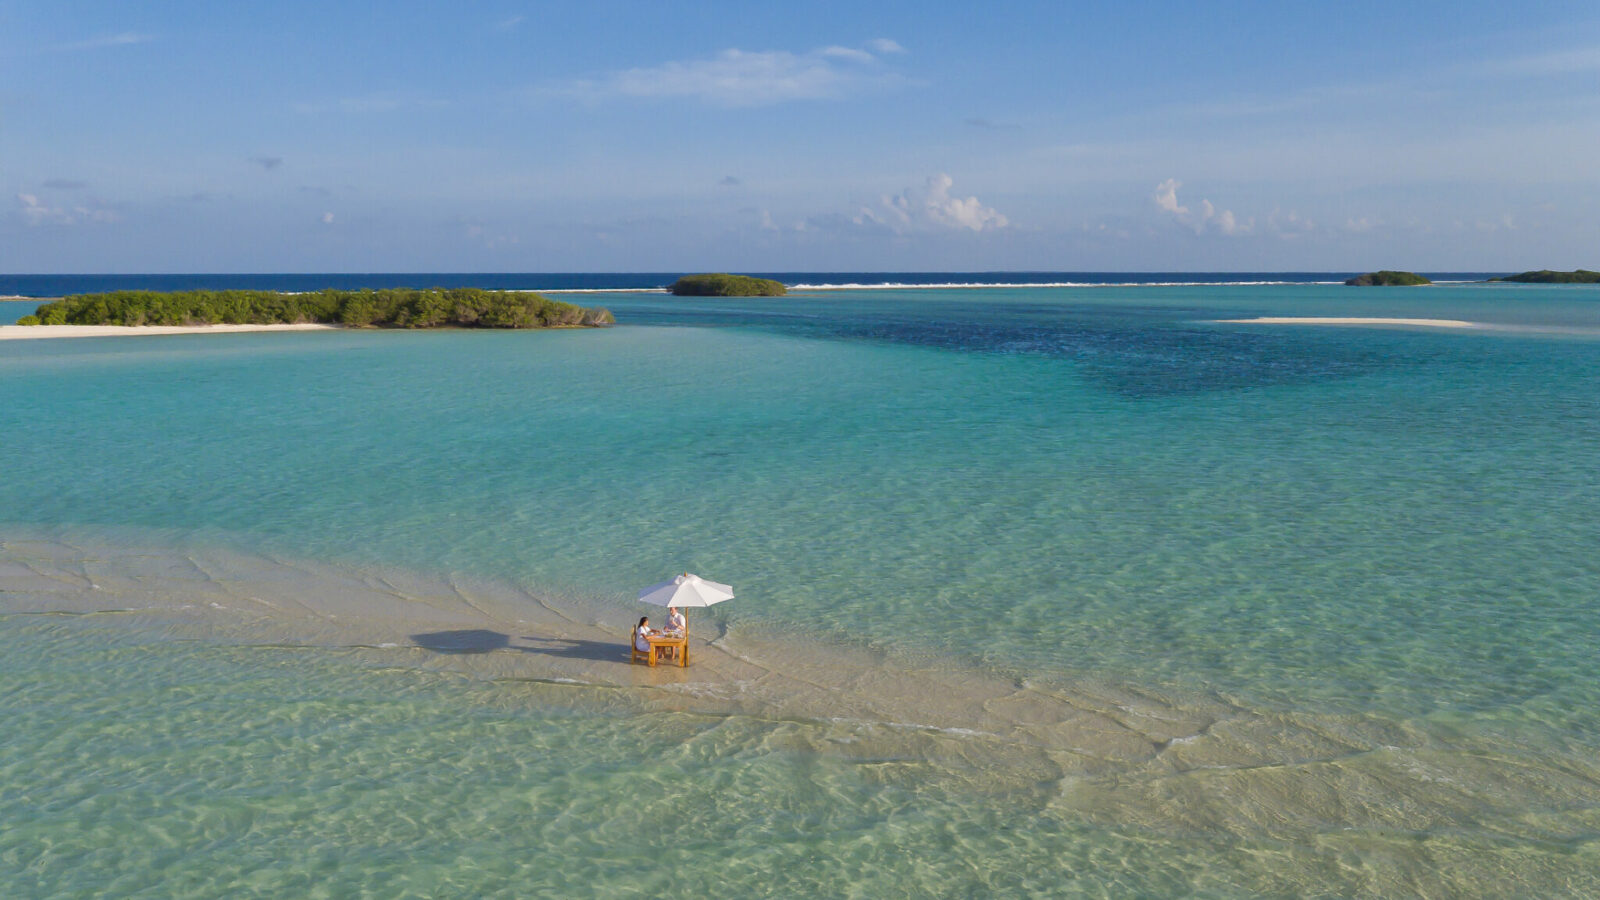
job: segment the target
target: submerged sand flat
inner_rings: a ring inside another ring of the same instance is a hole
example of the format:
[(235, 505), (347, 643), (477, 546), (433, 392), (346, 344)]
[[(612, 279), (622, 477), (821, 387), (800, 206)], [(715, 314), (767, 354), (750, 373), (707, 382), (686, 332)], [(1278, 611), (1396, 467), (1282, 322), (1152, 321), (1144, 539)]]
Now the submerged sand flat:
[(1486, 327), (1479, 323), (1461, 320), (1421, 318), (1349, 317), (1259, 317), (1247, 319), (1229, 319), (1213, 320), (1221, 323), (1246, 324), (1349, 325), (1458, 328), (1475, 328)]
[[(1334, 859), (1390, 852), (1410, 862), (1358, 879), (1375, 893), (1450, 893), (1497, 884), (1512, 889), (1517, 863), (1541, 846), (1587, 845), (1600, 826), (1600, 757), (1567, 741), (1525, 740), (1516, 727), (1476, 728), (1451, 717), (1397, 720), (1372, 714), (1285, 709), (1202, 687), (1137, 682), (1137, 673), (1038, 676), (981, 669), (967, 662), (767, 633), (758, 626), (722, 628), (713, 612), (690, 611), (692, 667), (630, 665), (625, 641), (638, 614), (656, 611), (615, 597), (540, 597), (505, 583), (300, 561), (213, 549), (117, 546), (12, 531), (0, 534), (0, 618), (80, 615), (174, 639), (262, 647), (319, 649), (384, 670), (452, 673), (504, 686), (506, 701), (564, 691), (567, 703), (627, 714), (688, 716), (795, 723), (797, 747), (877, 766), (885, 760), (921, 760), (969, 792), (1039, 791), (1051, 815), (1089, 827), (1138, 828), (1271, 844), (1289, 870), (1308, 876)], [(1561, 856), (1534, 855), (1567, 878)]]
[(342, 326), (306, 323), (302, 324), (226, 324), (195, 326), (135, 326), (83, 325), (0, 326), (0, 340), (13, 340), (88, 337), (169, 335), (186, 334), (224, 334), (253, 332), (334, 330)]

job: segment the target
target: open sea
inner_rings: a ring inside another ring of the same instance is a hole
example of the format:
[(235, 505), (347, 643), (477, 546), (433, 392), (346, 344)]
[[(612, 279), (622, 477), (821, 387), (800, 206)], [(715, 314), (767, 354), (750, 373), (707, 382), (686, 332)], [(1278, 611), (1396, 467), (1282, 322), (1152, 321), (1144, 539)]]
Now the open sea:
[[(563, 299), (613, 310), (615, 328), (538, 332), (375, 330), (0, 341), (0, 897), (986, 897), (1600, 897), (1600, 288), (1480, 283), (1468, 272), (1427, 288), (1345, 288), (1338, 273), (777, 273), (797, 290), (784, 298), (675, 298), (655, 291), (670, 275), (302, 275), (0, 276), (0, 296), (37, 298), (118, 288), (444, 286), (586, 291)], [(637, 590), (683, 570), (734, 585), (738, 599), (690, 614), (693, 666), (630, 666), (626, 646)], [(1261, 316), (1368, 316), (1472, 321), (1473, 329), (1228, 323)], [(38, 300), (0, 300), (0, 324), (32, 311)]]

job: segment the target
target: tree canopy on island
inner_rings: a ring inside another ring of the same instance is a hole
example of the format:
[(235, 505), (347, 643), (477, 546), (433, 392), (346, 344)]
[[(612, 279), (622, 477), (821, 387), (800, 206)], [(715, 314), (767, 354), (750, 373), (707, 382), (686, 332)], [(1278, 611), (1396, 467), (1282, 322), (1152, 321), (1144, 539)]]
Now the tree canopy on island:
[(449, 327), (526, 328), (597, 326), (615, 323), (613, 315), (605, 309), (589, 309), (553, 300), (532, 292), (490, 291), (474, 288), (437, 289), (327, 290), (297, 294), (244, 290), (163, 292), (129, 291), (69, 296), (41, 305), (33, 318), (41, 325), (123, 325), (289, 324), (308, 323), (415, 328)]
[(1600, 284), (1600, 272), (1578, 269), (1570, 272), (1546, 270), (1529, 271), (1514, 275), (1489, 279), (1492, 282), (1573, 284)]
[(782, 296), (786, 294), (786, 287), (778, 281), (723, 273), (710, 273), (682, 276), (668, 288), (670, 293), (681, 296)]
[(1353, 286), (1405, 286), (1426, 285), (1433, 284), (1428, 278), (1409, 272), (1389, 270), (1381, 270), (1376, 272), (1371, 272), (1346, 280), (1343, 284)]

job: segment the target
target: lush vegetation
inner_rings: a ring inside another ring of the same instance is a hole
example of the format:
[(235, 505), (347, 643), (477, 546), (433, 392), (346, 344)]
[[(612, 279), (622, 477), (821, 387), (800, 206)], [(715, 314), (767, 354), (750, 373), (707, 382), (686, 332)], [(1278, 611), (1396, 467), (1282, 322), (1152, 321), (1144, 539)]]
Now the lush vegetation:
[(778, 281), (721, 273), (690, 275), (681, 277), (668, 288), (673, 295), (694, 296), (781, 296), (786, 294), (786, 287)]
[(1600, 284), (1600, 272), (1579, 269), (1571, 272), (1564, 272), (1548, 270), (1528, 271), (1515, 275), (1490, 279), (1493, 282), (1574, 284)]
[(41, 320), (35, 315), (26, 315), (17, 320), (15, 324), (25, 326), (35, 326), (41, 324)]
[(1384, 270), (1364, 274), (1347, 280), (1343, 283), (1353, 286), (1402, 286), (1427, 285), (1432, 283), (1429, 279), (1411, 272)]
[(127, 325), (286, 324), (309, 323), (416, 328), (447, 327), (533, 328), (609, 325), (615, 320), (605, 309), (588, 309), (524, 292), (489, 291), (473, 288), (437, 289), (333, 290), (296, 294), (242, 290), (165, 292), (131, 291), (70, 296), (41, 305), (36, 314), (39, 325)]

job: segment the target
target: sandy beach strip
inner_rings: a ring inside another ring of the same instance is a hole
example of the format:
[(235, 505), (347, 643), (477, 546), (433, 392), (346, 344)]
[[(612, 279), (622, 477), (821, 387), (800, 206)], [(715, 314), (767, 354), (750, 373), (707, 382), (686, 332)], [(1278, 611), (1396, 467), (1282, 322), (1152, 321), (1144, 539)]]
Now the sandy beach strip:
[(227, 324), (192, 326), (141, 326), (73, 325), (0, 326), (0, 340), (18, 340), (56, 338), (198, 334), (226, 334), (252, 332), (334, 330), (342, 326), (322, 324), (304, 323), (300, 324)]
[(1483, 327), (1478, 323), (1460, 320), (1416, 318), (1345, 317), (1260, 317), (1248, 319), (1231, 319), (1213, 320), (1222, 323), (1247, 324), (1345, 325), (1362, 325), (1455, 328), (1472, 328)]

